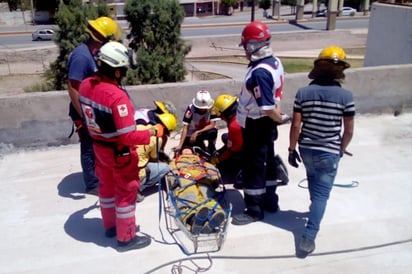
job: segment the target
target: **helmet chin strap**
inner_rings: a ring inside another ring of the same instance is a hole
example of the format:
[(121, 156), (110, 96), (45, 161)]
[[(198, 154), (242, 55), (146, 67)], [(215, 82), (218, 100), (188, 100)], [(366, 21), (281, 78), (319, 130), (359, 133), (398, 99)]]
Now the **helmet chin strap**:
[(271, 47), (268, 45), (263, 47), (262, 47), (257, 50), (252, 54), (248, 55), (250, 56), (250, 61), (256, 61), (273, 55), (273, 51)]
[(267, 41), (252, 41), (246, 44), (245, 49), (248, 55), (252, 55), (258, 51), (262, 48), (266, 46), (270, 45), (270, 40), (265, 40)]

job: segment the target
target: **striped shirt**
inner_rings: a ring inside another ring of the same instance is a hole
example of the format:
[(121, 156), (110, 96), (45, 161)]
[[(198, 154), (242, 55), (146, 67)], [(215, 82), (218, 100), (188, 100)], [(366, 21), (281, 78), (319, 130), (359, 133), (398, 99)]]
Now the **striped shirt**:
[(299, 139), (299, 147), (320, 150), (336, 154), (340, 153), (342, 125), (343, 117), (350, 117), (355, 115), (355, 106), (352, 93), (345, 89), (343, 89), (339, 83), (335, 81), (327, 83), (313, 81), (310, 85), (299, 89), (296, 95), (294, 105), (294, 112), (301, 113), (303, 123)]

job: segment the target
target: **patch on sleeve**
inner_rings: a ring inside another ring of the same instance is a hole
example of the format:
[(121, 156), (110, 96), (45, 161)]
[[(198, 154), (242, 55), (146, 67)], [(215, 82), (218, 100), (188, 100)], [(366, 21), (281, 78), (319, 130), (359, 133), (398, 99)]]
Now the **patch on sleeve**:
[(185, 115), (185, 118), (189, 119), (192, 115), (192, 112), (188, 109), (185, 113), (184, 117)]
[(260, 98), (261, 96), (260, 88), (261, 87), (257, 86), (253, 89), (254, 95), (255, 98)]
[(122, 104), (117, 106), (118, 112), (120, 117), (124, 117), (128, 115), (128, 109), (126, 104)]

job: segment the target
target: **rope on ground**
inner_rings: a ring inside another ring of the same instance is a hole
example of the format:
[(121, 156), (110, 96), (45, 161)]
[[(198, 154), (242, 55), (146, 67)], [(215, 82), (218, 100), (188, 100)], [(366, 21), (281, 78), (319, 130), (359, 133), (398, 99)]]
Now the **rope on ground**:
[[(180, 265), (184, 261), (191, 261), (193, 264), (193, 260), (204, 260), (206, 259), (210, 261), (210, 266), (206, 268), (200, 268), (199, 271), (205, 271), (209, 270), (212, 266), (212, 259), (219, 259), (242, 260), (266, 260), (281, 259), (296, 258), (296, 254), (286, 255), (252, 256), (210, 256), (208, 253), (207, 256), (200, 256), (188, 258), (184, 258), (171, 261), (158, 266), (144, 273), (146, 274), (153, 273), (169, 265), (173, 265), (177, 263)], [(387, 247), (391, 246), (405, 244), (412, 242), (412, 238), (408, 239), (396, 241), (380, 244), (356, 248), (339, 250), (317, 253), (309, 254), (309, 256), (324, 256), (357, 252), (359, 252)], [(182, 274), (183, 268), (181, 265), (177, 270), (182, 272), (171, 272)]]
[(206, 267), (202, 267), (197, 264), (193, 259), (188, 259), (189, 262), (193, 264), (196, 268), (196, 269), (193, 268), (182, 264), (183, 262), (183, 260), (178, 261), (178, 264), (174, 264), (172, 267), (172, 274), (179, 274), (183, 273), (183, 270), (184, 268), (195, 273), (205, 272), (209, 270), (210, 270), (213, 265), (213, 263), (212, 259), (209, 254), (208, 252), (207, 255), (206, 259), (209, 261), (209, 265)]

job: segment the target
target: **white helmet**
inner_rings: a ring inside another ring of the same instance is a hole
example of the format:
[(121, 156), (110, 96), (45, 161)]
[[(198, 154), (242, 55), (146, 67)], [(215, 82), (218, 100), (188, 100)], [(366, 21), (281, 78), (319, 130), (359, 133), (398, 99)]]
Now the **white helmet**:
[(118, 42), (109, 42), (105, 44), (101, 47), (98, 55), (98, 59), (113, 68), (128, 67), (129, 65), (129, 58), (128, 49), (122, 44)]
[(211, 97), (210, 93), (206, 90), (203, 89), (198, 91), (195, 98), (193, 98), (192, 102), (195, 107), (199, 109), (210, 109), (212, 108), (214, 104), (214, 100)]

